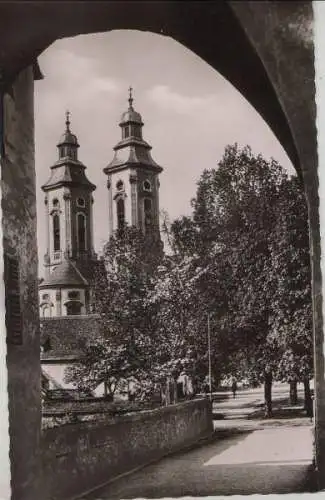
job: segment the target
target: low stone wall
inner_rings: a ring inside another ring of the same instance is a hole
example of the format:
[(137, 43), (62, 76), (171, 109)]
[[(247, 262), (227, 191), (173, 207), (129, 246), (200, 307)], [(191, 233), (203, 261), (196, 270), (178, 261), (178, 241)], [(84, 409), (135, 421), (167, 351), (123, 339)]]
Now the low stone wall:
[(70, 498), (110, 480), (120, 474), (131, 470), (195, 442), (201, 438), (211, 435), (213, 430), (211, 404), (207, 399), (201, 399), (121, 417), (112, 423), (82, 423), (44, 430), (42, 438), (43, 460), (44, 500), (66, 499)]
[(52, 399), (48, 398), (43, 401), (42, 413), (43, 417), (56, 417), (64, 416), (68, 414), (83, 415), (108, 414), (112, 416), (117, 415), (128, 414), (132, 412), (137, 412), (147, 410), (152, 410), (161, 407), (159, 403), (152, 402), (124, 401), (111, 402), (102, 398), (97, 398), (74, 400), (71, 401), (57, 398)]

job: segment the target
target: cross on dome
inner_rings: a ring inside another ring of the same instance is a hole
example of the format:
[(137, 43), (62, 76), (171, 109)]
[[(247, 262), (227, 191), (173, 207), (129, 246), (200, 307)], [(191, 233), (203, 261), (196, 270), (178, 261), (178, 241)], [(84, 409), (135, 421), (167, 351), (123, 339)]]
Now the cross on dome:
[(130, 85), (129, 90), (129, 100), (128, 98), (129, 103), (129, 107), (132, 108), (133, 100), (132, 94), (133, 90), (133, 89)]
[(70, 112), (68, 111), (66, 111), (66, 127), (67, 131), (70, 131), (70, 127), (69, 129), (70, 123)]
[(76, 150), (79, 146), (78, 141), (76, 135), (73, 134), (70, 129), (70, 119), (71, 113), (67, 110), (65, 113), (66, 120), (65, 121), (66, 128), (64, 132), (61, 136), (60, 140), (57, 146), (59, 147), (59, 158), (69, 157), (77, 161), (77, 152)]
[[(133, 136), (138, 136), (136, 137), (141, 138), (141, 127), (143, 126), (142, 119), (140, 114), (134, 110), (133, 105), (134, 100), (133, 97), (133, 88), (130, 86), (128, 90), (129, 95), (128, 99), (129, 105), (128, 109), (122, 114), (120, 124), (119, 124), (122, 128), (122, 135), (123, 139)], [(135, 124), (137, 128), (129, 128), (129, 123)]]

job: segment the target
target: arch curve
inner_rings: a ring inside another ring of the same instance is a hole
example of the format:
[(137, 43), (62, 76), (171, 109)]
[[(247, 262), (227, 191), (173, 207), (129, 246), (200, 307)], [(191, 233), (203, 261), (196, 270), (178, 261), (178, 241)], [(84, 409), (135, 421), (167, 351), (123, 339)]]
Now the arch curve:
[[(312, 18), (311, 2), (293, 2), (290, 7), (289, 2), (192, 2), (188, 3), (174, 2), (132, 2), (125, 8), (124, 2), (95, 2), (88, 1), (77, 4), (73, 2), (64, 4), (46, 3), (11, 4), (3, 10), (4, 28), (0, 35), (0, 40), (3, 50), (0, 56), (0, 66), (5, 69), (5, 77), (8, 84), (22, 68), (34, 62), (36, 78), (41, 78), (41, 73), (35, 61), (39, 54), (57, 39), (84, 34), (124, 29), (146, 31), (171, 37), (195, 53), (224, 76), (252, 105), (268, 124), (286, 151), (297, 171), (302, 173), (296, 145), (301, 128), (315, 131), (313, 107), (314, 88), (313, 81), (305, 77), (307, 72), (313, 76), (313, 50), (305, 50), (303, 66), (301, 62), (301, 49), (305, 44), (304, 40), (297, 40), (298, 50), (288, 58), (285, 49), (292, 48), (292, 34), (284, 30), (280, 33), (274, 33), (275, 27), (296, 23), (299, 16), (308, 23)], [(297, 102), (295, 92), (311, 97), (309, 105), (305, 97), (299, 115), (305, 115), (304, 121), (290, 105), (290, 100)], [(300, 85), (292, 87), (285, 92), (286, 80), (293, 76), (299, 80)], [(288, 65), (274, 66), (274, 56), (287, 59)], [(302, 68), (302, 76), (291, 70), (297, 67)], [(17, 35), (11, 36), (14, 31)]]

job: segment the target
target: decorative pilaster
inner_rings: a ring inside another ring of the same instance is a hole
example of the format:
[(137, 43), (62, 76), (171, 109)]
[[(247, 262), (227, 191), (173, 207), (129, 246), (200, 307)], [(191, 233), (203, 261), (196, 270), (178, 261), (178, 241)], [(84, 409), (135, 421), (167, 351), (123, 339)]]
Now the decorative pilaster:
[(111, 177), (109, 176), (107, 180), (108, 198), (108, 212), (109, 232), (109, 236), (111, 237), (113, 234), (113, 227), (114, 229), (113, 222), (113, 199), (111, 181)]
[(129, 181), (131, 186), (131, 222), (132, 226), (137, 227), (138, 227), (138, 211), (137, 207), (138, 207), (137, 185), (137, 177), (136, 173), (131, 173), (129, 177)]
[(56, 292), (56, 316), (62, 316), (62, 303), (61, 292), (62, 291), (58, 290)]
[(93, 228), (94, 230), (93, 219), (93, 208), (94, 200), (93, 196), (90, 197), (89, 216), (89, 229), (90, 239), (89, 252), (91, 256), (94, 256), (95, 255), (94, 244), (94, 233)]
[(50, 272), (50, 222), (49, 205), (48, 201), (48, 197), (46, 194), (44, 200), (45, 210), (46, 231), (46, 252), (44, 256), (45, 271), (45, 275), (47, 278)]
[(70, 193), (67, 189), (64, 193), (63, 198), (65, 206), (64, 215), (65, 213), (65, 236), (64, 253), (64, 257), (67, 258), (71, 257), (72, 248), (71, 235), (71, 195)]
[(159, 192), (160, 182), (158, 176), (156, 179), (156, 187), (155, 185), (156, 192), (154, 208), (155, 212), (155, 227), (156, 227), (158, 231), (160, 231), (159, 216), (159, 209), (160, 211), (159, 202)]

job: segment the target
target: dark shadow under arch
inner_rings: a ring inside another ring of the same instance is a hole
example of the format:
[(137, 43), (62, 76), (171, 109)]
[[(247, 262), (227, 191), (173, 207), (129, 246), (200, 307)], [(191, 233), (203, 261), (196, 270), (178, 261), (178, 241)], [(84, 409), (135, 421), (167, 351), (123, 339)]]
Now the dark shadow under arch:
[[(4, 80), (9, 83), (21, 69), (35, 61), (39, 54), (57, 39), (90, 33), (108, 31), (115, 29), (129, 29), (152, 32), (173, 38), (195, 53), (223, 75), (254, 107), (268, 124), (286, 151), (298, 173), (302, 172), (290, 123), (290, 117), (286, 116), (283, 102), (279, 98), (272, 80), (259, 54), (261, 47), (254, 43), (253, 38), (249, 36), (258, 21), (250, 11), (256, 7), (249, 5), (256, 2), (149, 2), (108, 2), (86, 1), (84, 2), (43, 2), (15, 3), (0, 6), (1, 17), (4, 22), (0, 37), (0, 43), (3, 50), (0, 55), (0, 67), (4, 68)], [(288, 20), (297, 9), (297, 4), (303, 4), (298, 8), (304, 10), (304, 14), (311, 16), (309, 2), (294, 2), (294, 8), (287, 7), (288, 2), (265, 2), (265, 4), (275, 3), (275, 6), (257, 6), (266, 16), (275, 12), (279, 23)], [(39, 69), (35, 63), (36, 76), (41, 77)], [(305, 57), (304, 64), (308, 63)], [(245, 5), (241, 8), (240, 3)]]

